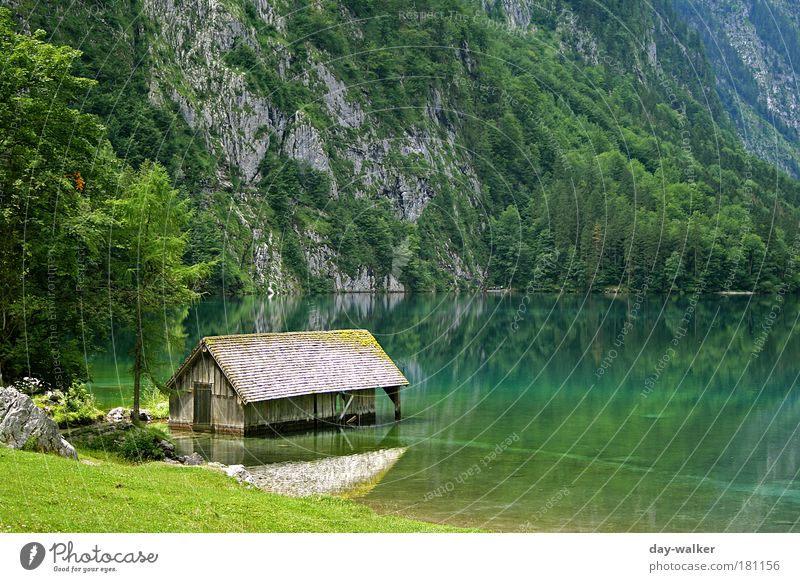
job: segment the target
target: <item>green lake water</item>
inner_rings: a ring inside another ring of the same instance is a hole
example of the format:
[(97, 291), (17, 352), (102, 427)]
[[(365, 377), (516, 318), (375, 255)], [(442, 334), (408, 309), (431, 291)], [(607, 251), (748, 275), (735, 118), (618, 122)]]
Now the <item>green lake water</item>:
[[(800, 399), (796, 387), (800, 361), (800, 345), (796, 331), (800, 301), (779, 296), (682, 298), (619, 296), (377, 295), (357, 294), (301, 298), (253, 298), (206, 301), (190, 309), (185, 322), (186, 344), (164, 360), (164, 374), (176, 367), (201, 335), (314, 329), (369, 328), (412, 383), (402, 394), (403, 421), (393, 423), (389, 399), (379, 393), (379, 423), (376, 427), (302, 434), (280, 438), (185, 437), (178, 444), (183, 451), (194, 449), (213, 461), (250, 465), (342, 455), (401, 446), (409, 449), (377, 486), (359, 500), (379, 510), (445, 523), (509, 531), (799, 531), (800, 525)], [(93, 361), (94, 392), (106, 408), (130, 400), (128, 344), (124, 337)]]

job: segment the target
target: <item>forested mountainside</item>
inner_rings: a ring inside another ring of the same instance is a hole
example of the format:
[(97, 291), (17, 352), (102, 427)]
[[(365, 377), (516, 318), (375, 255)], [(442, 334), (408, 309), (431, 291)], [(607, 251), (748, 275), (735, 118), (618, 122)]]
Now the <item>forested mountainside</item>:
[(208, 287), (228, 291), (423, 290), (497, 286), (546, 290), (624, 287), (649, 290), (773, 289), (785, 281), (796, 289), (799, 184), (745, 151), (718, 91), (701, 39), (673, 9), (671, 0), (640, 1), (624, 0), (482, 0), (295, 2), (287, 0), (130, 0), (125, 2), (6, 0), (20, 31), (46, 30), (48, 41), (83, 50), (76, 72), (99, 82), (74, 98), (75, 107), (98, 116), (118, 157), (135, 167), (147, 159), (161, 162), (195, 207), (189, 260), (219, 259)]
[(674, 0), (676, 10), (700, 32), (717, 79), (717, 87), (726, 109), (733, 120), (747, 148), (764, 159), (776, 164), (796, 177), (800, 177), (800, 85), (796, 68), (800, 66), (800, 5), (790, 0)]

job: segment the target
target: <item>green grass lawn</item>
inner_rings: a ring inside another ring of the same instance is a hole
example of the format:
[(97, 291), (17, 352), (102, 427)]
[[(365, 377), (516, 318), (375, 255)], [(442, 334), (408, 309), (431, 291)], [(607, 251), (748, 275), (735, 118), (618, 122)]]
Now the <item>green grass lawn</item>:
[(109, 459), (92, 458), (81, 452), (82, 463), (55, 456), (0, 448), (0, 531), (5, 532), (424, 532), (464, 531), (398, 517), (378, 515), (370, 509), (355, 502), (329, 497), (297, 499), (272, 494), (243, 486), (220, 472), (201, 467), (182, 467), (159, 463), (132, 465)]

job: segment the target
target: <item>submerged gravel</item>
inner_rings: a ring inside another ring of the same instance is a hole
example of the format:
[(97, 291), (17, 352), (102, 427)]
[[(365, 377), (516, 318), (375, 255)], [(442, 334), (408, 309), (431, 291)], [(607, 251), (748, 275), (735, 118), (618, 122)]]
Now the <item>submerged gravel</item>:
[(280, 494), (299, 497), (317, 495), (342, 495), (376, 484), (391, 467), (397, 462), (407, 449), (403, 448), (393, 448), (358, 454), (326, 458), (318, 460), (303, 462), (294, 461), (246, 467), (255, 483), (261, 489)]

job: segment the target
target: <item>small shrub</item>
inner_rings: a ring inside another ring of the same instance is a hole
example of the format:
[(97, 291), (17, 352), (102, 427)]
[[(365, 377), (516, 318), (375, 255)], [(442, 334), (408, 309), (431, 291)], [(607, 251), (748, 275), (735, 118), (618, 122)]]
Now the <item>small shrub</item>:
[(143, 462), (163, 460), (165, 457), (164, 451), (160, 446), (160, 441), (164, 439), (158, 431), (145, 429), (143, 430), (133, 430), (126, 435), (119, 451), (120, 456), (129, 461), (139, 463)]
[(169, 436), (165, 430), (151, 426), (145, 428), (132, 425), (128, 423), (101, 423), (94, 425), (70, 430), (69, 441), (79, 449), (95, 451), (116, 456), (127, 461), (137, 463), (164, 459), (166, 454), (160, 446), (161, 441), (170, 441)]
[(41, 408), (62, 428), (89, 424), (103, 418), (103, 412), (97, 408), (94, 397), (82, 383), (74, 382), (58, 402), (49, 401), (46, 396), (36, 396), (33, 401)]
[(28, 437), (28, 438), (21, 448), (21, 450), (31, 452), (39, 452), (40, 449), (37, 437), (32, 435)]
[(72, 444), (81, 448), (108, 453), (118, 453), (124, 440), (119, 431), (99, 432), (99, 431), (70, 437)]

